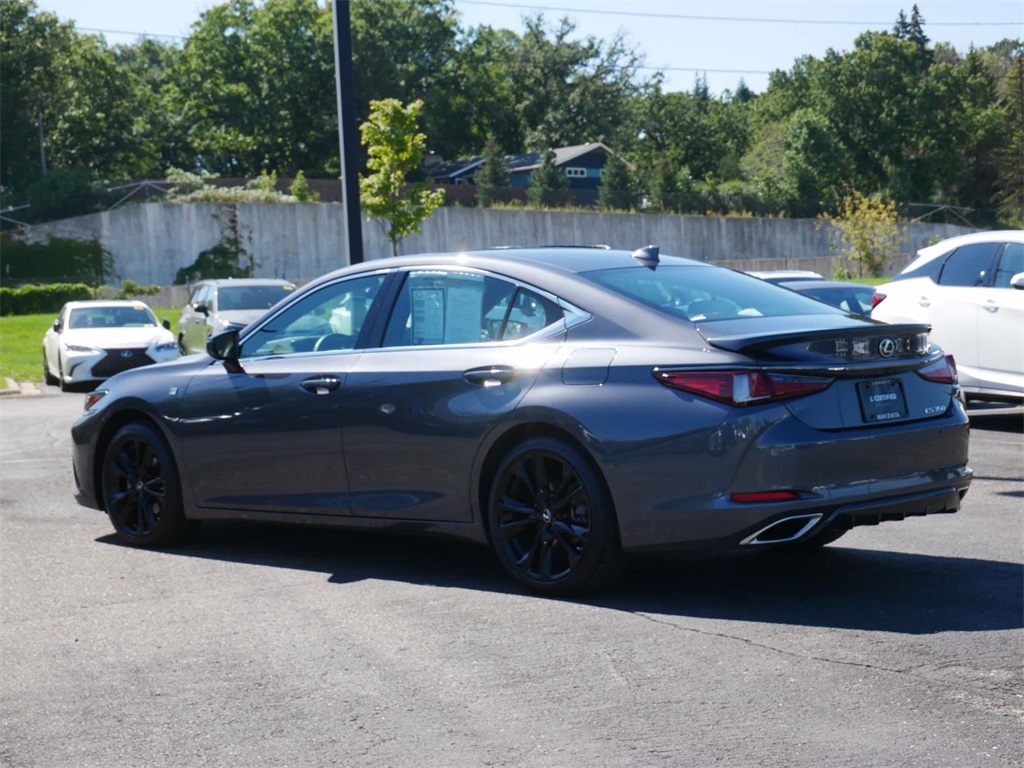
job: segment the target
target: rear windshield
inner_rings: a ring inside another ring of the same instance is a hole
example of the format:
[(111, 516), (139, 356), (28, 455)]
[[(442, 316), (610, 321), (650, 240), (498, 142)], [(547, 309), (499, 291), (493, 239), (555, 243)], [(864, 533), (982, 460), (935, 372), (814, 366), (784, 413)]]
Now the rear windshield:
[(230, 310), (245, 310), (268, 309), (294, 290), (294, 285), (264, 285), (262, 286), (241, 286), (219, 287), (217, 297), (217, 307), (219, 311)]
[(582, 276), (610, 289), (672, 316), (685, 318), (692, 321), (721, 320), (749, 317), (830, 314), (843, 314), (840, 310), (751, 276), (723, 268), (691, 266), (662, 266), (652, 269), (634, 267), (586, 272)]

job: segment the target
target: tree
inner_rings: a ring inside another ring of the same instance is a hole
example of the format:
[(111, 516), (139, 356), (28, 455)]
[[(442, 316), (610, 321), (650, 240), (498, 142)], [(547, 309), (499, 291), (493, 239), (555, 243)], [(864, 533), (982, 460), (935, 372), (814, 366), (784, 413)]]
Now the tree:
[(478, 205), (482, 207), (489, 207), (496, 201), (504, 202), (508, 200), (509, 186), (509, 174), (504, 162), (504, 158), (493, 135), (488, 137), (487, 141), (484, 147), (484, 162), (475, 178), (476, 192)]
[(569, 185), (568, 179), (565, 174), (555, 163), (555, 153), (551, 150), (547, 150), (542, 153), (541, 164), (530, 174), (530, 185), (527, 191), (528, 202), (532, 205), (540, 207), (556, 207), (565, 204)]
[(427, 136), (418, 131), (418, 120), (423, 108), (423, 102), (418, 100), (404, 107), (396, 98), (371, 102), (370, 119), (360, 126), (363, 145), (367, 147), (370, 175), (360, 178), (360, 191), (363, 210), (370, 216), (379, 220), (392, 246), (392, 255), (398, 255), (398, 243), (409, 234), (420, 231), (421, 224), (444, 200), (443, 190), (430, 190), (427, 182), (407, 183), (407, 174), (420, 168)]
[(631, 183), (629, 168), (625, 162), (616, 155), (612, 154), (608, 158), (604, 167), (598, 191), (598, 206), (605, 210), (629, 210), (632, 204)]
[(329, 164), (338, 154), (332, 20), (330, 10), (314, 0), (231, 0), (204, 11), (177, 58), (166, 91), (168, 108), (183, 118), (192, 155), (189, 169), (230, 177), (254, 176), (266, 168), (291, 177), (301, 168), (316, 176), (327, 176)]
[(887, 203), (875, 198), (871, 198), (854, 191), (840, 202), (838, 215), (822, 217), (833, 226), (832, 236), (835, 244), (845, 258), (857, 265), (858, 276), (880, 277), (888, 259), (897, 255), (904, 238), (899, 226), (896, 207), (892, 202)]

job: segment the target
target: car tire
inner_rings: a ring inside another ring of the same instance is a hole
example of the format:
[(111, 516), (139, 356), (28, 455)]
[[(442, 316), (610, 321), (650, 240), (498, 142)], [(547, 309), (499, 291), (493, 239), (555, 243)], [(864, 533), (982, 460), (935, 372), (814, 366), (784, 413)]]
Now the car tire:
[(189, 520), (184, 515), (179, 477), (173, 455), (163, 436), (151, 425), (133, 421), (117, 431), (104, 452), (102, 467), (102, 491), (104, 507), (120, 541), (130, 546), (143, 548), (172, 546), (184, 542), (195, 532), (198, 522)]
[(50, 372), (46, 358), (45, 347), (43, 353), (43, 365), (44, 381), (46, 385), (55, 385), (59, 383), (59, 379)]
[(511, 450), (500, 463), (490, 488), (488, 510), (489, 533), (499, 562), (521, 585), (534, 592), (554, 596), (582, 595), (607, 588), (619, 578), (625, 564), (612, 500), (598, 470), (581, 450), (561, 439), (545, 437), (526, 440)]
[(57, 382), (62, 392), (69, 391), (70, 385), (66, 382), (64, 378), (62, 362), (60, 360), (60, 356), (58, 351), (58, 380)]

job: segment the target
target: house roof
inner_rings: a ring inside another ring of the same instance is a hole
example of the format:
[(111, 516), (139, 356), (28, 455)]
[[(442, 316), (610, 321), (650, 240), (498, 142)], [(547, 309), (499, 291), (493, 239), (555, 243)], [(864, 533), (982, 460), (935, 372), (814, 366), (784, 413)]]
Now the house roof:
[[(433, 166), (425, 172), (432, 179), (470, 177), (486, 159), (475, 155), (471, 158), (443, 162)], [(616, 154), (600, 141), (585, 144), (556, 148), (552, 150), (555, 155), (554, 162), (556, 166), (561, 166), (579, 157), (594, 151), (610, 156)], [(533, 171), (541, 165), (543, 153), (539, 151), (508, 155), (503, 157), (506, 168), (510, 173)], [(631, 169), (634, 167), (627, 163)]]

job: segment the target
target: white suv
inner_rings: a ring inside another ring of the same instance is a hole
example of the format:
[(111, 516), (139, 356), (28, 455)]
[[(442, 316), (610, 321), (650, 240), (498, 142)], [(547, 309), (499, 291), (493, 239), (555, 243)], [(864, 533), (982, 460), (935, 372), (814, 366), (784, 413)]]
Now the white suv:
[(1024, 401), (1024, 230), (975, 233), (949, 239), (923, 249), (891, 282), (878, 286), (873, 301), (872, 318), (890, 323), (921, 322), (932, 325), (931, 340), (955, 357), (962, 389), (968, 399), (1007, 401)]

